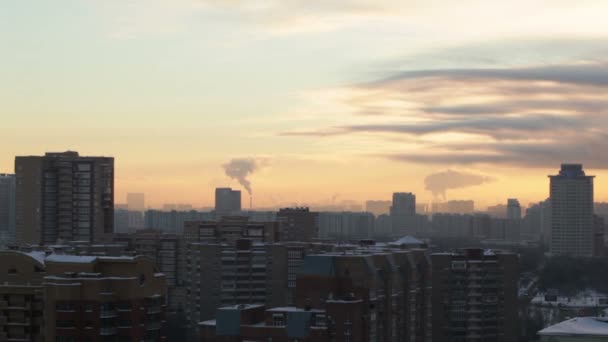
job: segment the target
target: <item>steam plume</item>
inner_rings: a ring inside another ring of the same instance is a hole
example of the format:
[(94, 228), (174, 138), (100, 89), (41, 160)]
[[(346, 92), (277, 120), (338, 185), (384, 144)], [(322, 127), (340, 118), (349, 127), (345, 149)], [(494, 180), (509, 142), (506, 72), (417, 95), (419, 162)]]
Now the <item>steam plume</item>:
[(447, 169), (448, 170), (428, 175), (425, 179), (425, 188), (433, 193), (435, 197), (441, 196), (445, 199), (447, 189), (453, 189), (462, 188), (484, 184), (485, 183), (494, 181), (493, 177), (489, 177), (466, 172), (456, 171)]
[(226, 175), (232, 178), (237, 180), (246, 190), (251, 196), (252, 193), (251, 182), (246, 178), (258, 169), (258, 166), (255, 159), (247, 158), (237, 158), (231, 160), (227, 163), (222, 165), (225, 171)]

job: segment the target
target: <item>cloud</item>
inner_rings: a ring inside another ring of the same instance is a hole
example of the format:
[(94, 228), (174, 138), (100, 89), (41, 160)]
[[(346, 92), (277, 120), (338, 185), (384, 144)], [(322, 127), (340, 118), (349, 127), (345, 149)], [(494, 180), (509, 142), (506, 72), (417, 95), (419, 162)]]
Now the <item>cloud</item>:
[(489, 182), (494, 181), (494, 179), (490, 177), (480, 175), (462, 171), (456, 171), (448, 169), (448, 170), (428, 175), (425, 179), (425, 189), (432, 192), (434, 197), (441, 196), (445, 199), (446, 191), (450, 189), (464, 188), (483, 184)]
[(442, 69), (399, 72), (376, 81), (350, 86), (352, 95), (335, 106), (343, 108), (346, 102), (350, 109), (350, 118), (330, 126), (304, 127), (283, 132), (283, 136), (332, 139), (336, 142), (345, 141), (352, 145), (362, 136), (378, 141), (376, 154), (397, 161), (422, 164), (474, 165), (483, 164), (513, 165), (527, 167), (553, 167), (567, 161), (584, 163), (591, 167), (608, 168), (608, 161), (599, 154), (608, 148), (608, 136), (600, 129), (608, 124), (608, 63), (573, 62), (568, 64), (504, 68), (486, 68)]
[(394, 75), (384, 79), (371, 83), (370, 86), (375, 87), (381, 86), (384, 84), (413, 79), (434, 78), (457, 80), (501, 80), (524, 81), (547, 81), (551, 82), (598, 86), (608, 86), (608, 65), (604, 63), (582, 63), (580, 64), (546, 66), (519, 68), (510, 68), (454, 69), (422, 70), (399, 72)]

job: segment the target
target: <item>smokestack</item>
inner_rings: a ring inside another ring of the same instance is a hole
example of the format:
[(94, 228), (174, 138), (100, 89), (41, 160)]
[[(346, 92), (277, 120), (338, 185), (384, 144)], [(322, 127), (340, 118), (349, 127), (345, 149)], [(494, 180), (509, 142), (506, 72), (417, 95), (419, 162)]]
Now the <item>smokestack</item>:
[(250, 210), (252, 210), (252, 195), (250, 195)]

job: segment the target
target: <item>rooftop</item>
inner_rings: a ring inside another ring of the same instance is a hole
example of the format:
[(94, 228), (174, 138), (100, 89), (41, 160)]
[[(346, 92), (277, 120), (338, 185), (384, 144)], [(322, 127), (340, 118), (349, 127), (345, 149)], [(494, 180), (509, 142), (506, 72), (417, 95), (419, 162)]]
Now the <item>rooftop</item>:
[(52, 262), (75, 263), (91, 263), (96, 261), (98, 257), (92, 256), (84, 256), (70, 255), (56, 254), (52, 254), (46, 257), (46, 262)]
[(608, 337), (608, 319), (600, 317), (577, 317), (546, 328), (538, 332), (539, 335), (546, 336), (585, 336), (604, 337)]

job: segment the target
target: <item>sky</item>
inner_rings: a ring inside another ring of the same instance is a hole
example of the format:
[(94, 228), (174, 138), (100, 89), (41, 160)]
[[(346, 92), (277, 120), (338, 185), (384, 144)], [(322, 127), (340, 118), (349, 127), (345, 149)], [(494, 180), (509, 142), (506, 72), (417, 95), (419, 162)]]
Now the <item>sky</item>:
[(115, 156), (117, 203), (124, 202), (126, 192), (145, 192), (148, 205), (159, 206), (165, 203), (191, 203), (197, 206), (212, 206), (214, 187), (245, 188), (224, 169), (233, 160), (251, 162), (248, 175), (256, 207), (388, 199), (394, 191), (414, 192), (420, 202), (473, 198), (479, 209), (515, 197), (525, 204), (548, 197), (548, 174), (555, 174), (563, 162), (583, 163), (588, 174), (596, 175), (596, 201), (608, 201), (608, 133), (603, 129), (608, 123), (608, 32), (608, 2), (601, 0), (463, 0), (459, 1), (417, 0), (307, 0), (8, 0), (0, 4), (0, 172), (12, 172), (15, 155), (40, 155), (48, 151), (76, 150), (85, 155)]

